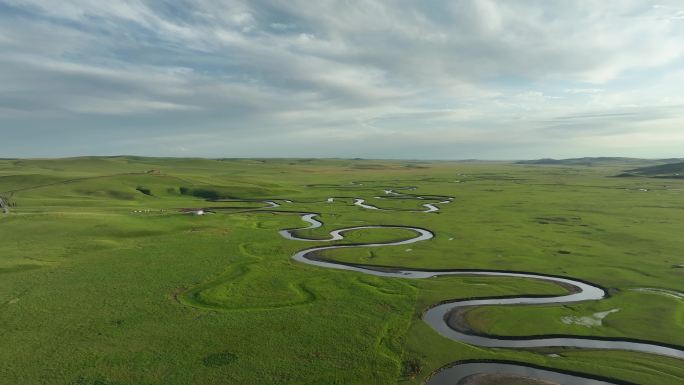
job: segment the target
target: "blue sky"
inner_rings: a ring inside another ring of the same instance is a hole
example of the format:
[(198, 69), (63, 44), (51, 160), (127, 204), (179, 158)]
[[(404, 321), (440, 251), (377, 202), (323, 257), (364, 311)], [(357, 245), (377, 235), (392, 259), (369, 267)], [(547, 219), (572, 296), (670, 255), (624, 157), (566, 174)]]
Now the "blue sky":
[(500, 159), (595, 156), (684, 157), (684, 3), (678, 1), (614, 0), (553, 1), (538, 0), (374, 1), (334, 1), (146, 0), (125, 1), (73, 0), (0, 0), (0, 157), (20, 157), (130, 154), (160, 156), (254, 157), (365, 157), (369, 158)]

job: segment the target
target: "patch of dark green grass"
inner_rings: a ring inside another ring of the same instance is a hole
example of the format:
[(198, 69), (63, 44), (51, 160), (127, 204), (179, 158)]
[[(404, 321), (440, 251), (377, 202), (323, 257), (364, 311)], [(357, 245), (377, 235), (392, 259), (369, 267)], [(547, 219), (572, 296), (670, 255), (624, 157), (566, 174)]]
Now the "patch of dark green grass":
[(152, 196), (153, 195), (150, 189), (144, 186), (138, 186), (137, 185), (136, 190), (143, 194), (148, 196)]
[(107, 379), (99, 378), (92, 379), (83, 377), (80, 377), (75, 380), (69, 383), (69, 385), (120, 385), (122, 384), (118, 382), (114, 382)]
[(203, 365), (209, 367), (216, 367), (225, 366), (233, 363), (238, 360), (238, 356), (228, 351), (223, 352), (211, 354), (203, 358), (202, 361)]
[(401, 376), (405, 378), (411, 379), (415, 379), (419, 375), (420, 375), (423, 370), (424, 363), (420, 359), (415, 357), (412, 357), (402, 361), (402, 367)]
[(14, 266), (6, 267), (0, 267), (0, 275), (3, 274), (8, 274), (12, 273), (23, 272), (38, 269), (39, 269), (44, 266), (43, 265), (33, 264), (19, 264)]

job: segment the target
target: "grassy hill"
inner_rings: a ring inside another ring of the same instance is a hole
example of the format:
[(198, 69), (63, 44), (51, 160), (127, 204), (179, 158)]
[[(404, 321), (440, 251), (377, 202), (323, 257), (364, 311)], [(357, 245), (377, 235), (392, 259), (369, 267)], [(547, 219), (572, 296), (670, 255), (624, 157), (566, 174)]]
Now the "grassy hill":
[(638, 176), (660, 178), (676, 178), (674, 179), (684, 178), (684, 162), (680, 162), (676, 163), (670, 163), (659, 165), (630, 169), (617, 176), (624, 177)]
[(556, 165), (579, 166), (598, 166), (621, 165), (646, 165), (661, 164), (666, 162), (669, 160), (646, 159), (619, 157), (585, 157), (581, 158), (555, 159), (548, 158), (533, 160), (523, 160), (515, 162), (516, 164), (537, 165)]

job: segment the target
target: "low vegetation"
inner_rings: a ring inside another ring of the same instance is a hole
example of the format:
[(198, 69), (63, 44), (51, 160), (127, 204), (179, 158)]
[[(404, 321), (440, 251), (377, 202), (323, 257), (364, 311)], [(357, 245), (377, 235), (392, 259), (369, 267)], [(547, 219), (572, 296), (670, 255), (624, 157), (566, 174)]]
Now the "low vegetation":
[[(620, 178), (611, 177), (639, 166), (635, 160), (604, 162), (592, 165), (540, 165), (475, 162), (405, 162), (358, 160), (244, 159), (161, 159), (134, 157), (91, 157), (53, 160), (0, 160), (0, 195), (13, 202), (10, 214), (0, 214), (0, 382), (9, 384), (148, 385), (197, 384), (420, 384), (435, 370), (454, 361), (473, 359), (504, 359), (608, 377), (637, 384), (679, 385), (684, 377), (681, 360), (628, 352), (557, 349), (539, 351), (478, 348), (442, 338), (419, 319), (426, 307), (448, 299), (529, 294), (562, 294), (566, 289), (542, 281), (496, 277), (445, 277), (423, 280), (390, 279), (306, 266), (290, 260), (293, 252), (319, 243), (290, 241), (278, 236), (278, 230), (305, 226), (298, 212), (317, 212), (325, 226), (301, 232), (302, 237), (322, 238), (336, 228), (378, 224), (423, 227), (435, 232), (435, 239), (411, 245), (366, 249), (337, 249), (319, 257), (368, 264), (440, 269), (455, 268), (518, 270), (574, 277), (605, 286), (612, 296), (602, 301), (559, 306), (493, 307), (471, 309), (466, 316), (475, 330), (497, 335), (563, 334), (635, 338), (684, 346), (684, 301), (664, 292), (636, 290), (644, 287), (684, 293), (684, 180), (642, 177)], [(385, 188), (408, 194), (456, 197), (436, 213), (420, 213), (422, 201), (415, 199), (382, 199)], [(407, 229), (351, 231), (342, 243), (387, 241), (411, 237)], [(614, 310), (597, 323), (565, 322)], [(387, 211), (367, 210), (352, 204), (357, 197)], [(210, 207), (214, 213), (198, 216), (187, 211)], [(265, 200), (273, 200), (281, 206), (271, 209)]]

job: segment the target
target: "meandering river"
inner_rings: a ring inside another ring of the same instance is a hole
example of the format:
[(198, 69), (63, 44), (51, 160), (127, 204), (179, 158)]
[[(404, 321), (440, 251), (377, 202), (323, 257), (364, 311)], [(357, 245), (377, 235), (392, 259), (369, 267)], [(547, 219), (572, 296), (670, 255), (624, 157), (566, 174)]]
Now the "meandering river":
[[(409, 279), (423, 279), (441, 276), (475, 276), (508, 277), (539, 280), (554, 283), (568, 289), (568, 294), (559, 296), (549, 295), (529, 296), (488, 297), (440, 302), (424, 312), (422, 319), (438, 333), (446, 338), (476, 346), (492, 348), (573, 348), (632, 351), (665, 356), (684, 360), (684, 347), (631, 339), (557, 335), (518, 337), (492, 336), (474, 333), (462, 322), (451, 322), (459, 312), (472, 307), (506, 305), (561, 304), (600, 300), (606, 297), (606, 291), (598, 285), (575, 278), (517, 271), (460, 269), (436, 270), (366, 265), (320, 259), (319, 253), (328, 250), (352, 248), (369, 248), (404, 245), (430, 240), (435, 236), (429, 229), (411, 226), (376, 226), (372, 225), (348, 227), (330, 231), (328, 239), (313, 239), (297, 235), (300, 230), (319, 228), (323, 225), (315, 213), (299, 213), (308, 226), (280, 231), (280, 235), (287, 240), (309, 242), (329, 242), (343, 240), (345, 233), (356, 230), (384, 228), (407, 229), (415, 233), (414, 237), (398, 241), (357, 244), (340, 244), (310, 247), (297, 252), (291, 257), (298, 262), (323, 268), (352, 271), (376, 276)], [(551, 369), (523, 363), (491, 360), (455, 362), (435, 372), (426, 381), (426, 385), (456, 385), (475, 375), (482, 374), (532, 378), (552, 384), (573, 385), (626, 385), (631, 383), (591, 375)], [(454, 198), (435, 196), (410, 196), (416, 199), (437, 201), (433, 203), (422, 204), (424, 213), (433, 213), (439, 211), (438, 205), (451, 203)], [(364, 199), (354, 197), (353, 204), (364, 209), (392, 211), (367, 204)], [(250, 210), (261, 211), (281, 206), (275, 200), (263, 201), (267, 206)], [(385, 190), (385, 194), (396, 197), (404, 195), (392, 190)], [(324, 202), (333, 203), (335, 198), (329, 198)], [(292, 203), (291, 199), (282, 201)]]
[[(297, 231), (316, 228), (323, 226), (314, 213), (303, 213), (301, 219), (309, 224), (305, 227), (280, 231), (280, 235), (289, 240), (312, 242), (326, 242), (342, 240), (346, 232), (362, 229), (391, 228), (412, 230), (417, 236), (396, 242), (317, 246), (299, 251), (292, 256), (295, 261), (323, 268), (352, 271), (377, 276), (410, 279), (422, 279), (440, 276), (466, 275), (509, 277), (547, 281), (571, 289), (567, 295), (555, 296), (530, 296), (457, 300), (437, 304), (424, 313), (422, 319), (438, 333), (450, 339), (482, 347), (521, 348), (563, 347), (612, 350), (626, 350), (661, 355), (684, 360), (684, 348), (640, 340), (591, 337), (561, 336), (499, 337), (472, 334), (469, 330), (461, 330), (448, 321), (450, 316), (460, 309), (478, 306), (547, 304), (560, 304), (603, 299), (606, 295), (605, 290), (599, 286), (582, 280), (566, 277), (511, 271), (454, 269), (448, 270), (429, 270), (381, 267), (319, 259), (318, 253), (328, 250), (350, 248), (367, 248), (404, 245), (430, 240), (435, 236), (431, 231), (423, 228), (406, 226), (361, 226), (342, 228), (330, 232), (328, 239), (314, 239), (298, 236)], [(566, 385), (590, 385), (625, 384), (624, 380), (613, 382), (593, 376), (569, 373), (521, 364), (506, 362), (466, 362), (453, 364), (439, 371), (428, 379), (427, 385), (453, 385), (467, 377), (477, 373), (518, 375)], [(360, 198), (353, 203), (363, 208), (378, 209), (373, 206), (367, 207)], [(433, 206), (425, 212), (438, 211), (437, 207)]]

